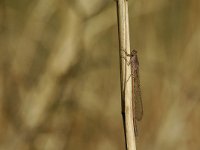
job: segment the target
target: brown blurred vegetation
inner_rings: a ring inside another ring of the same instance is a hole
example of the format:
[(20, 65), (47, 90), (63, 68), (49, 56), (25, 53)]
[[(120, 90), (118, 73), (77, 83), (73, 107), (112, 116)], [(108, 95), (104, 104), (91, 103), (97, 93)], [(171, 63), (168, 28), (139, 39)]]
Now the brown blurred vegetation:
[[(37, 0), (33, 1), (25, 0), (0, 0), (0, 150), (87, 150), (124, 150), (124, 139), (121, 115), (119, 75), (119, 59), (116, 8), (114, 1), (100, 0)], [(198, 150), (200, 146), (200, 118), (200, 34), (200, 1), (194, 0), (155, 0), (151, 1), (139, 0), (134, 1), (129, 0), (131, 46), (138, 50), (140, 63), (140, 75), (144, 109), (144, 116), (142, 121), (139, 125), (139, 135), (137, 142), (139, 150)]]

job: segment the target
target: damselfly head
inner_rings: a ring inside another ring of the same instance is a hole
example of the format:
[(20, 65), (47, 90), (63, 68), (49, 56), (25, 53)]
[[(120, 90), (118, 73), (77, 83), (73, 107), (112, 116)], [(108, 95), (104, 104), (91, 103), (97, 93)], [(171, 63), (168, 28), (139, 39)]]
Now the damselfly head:
[(132, 50), (131, 53), (132, 57), (133, 56), (137, 54), (137, 51), (136, 50)]

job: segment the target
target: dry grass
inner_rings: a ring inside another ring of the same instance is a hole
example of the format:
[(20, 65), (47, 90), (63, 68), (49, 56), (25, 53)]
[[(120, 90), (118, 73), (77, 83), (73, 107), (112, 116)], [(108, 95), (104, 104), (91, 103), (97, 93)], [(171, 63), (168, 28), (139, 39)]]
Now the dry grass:
[[(76, 150), (80, 149), (97, 150), (119, 150), (124, 149), (124, 140), (121, 116), (120, 95), (119, 66), (116, 6), (114, 1), (86, 1), (87, 5), (83, 4), (80, 0), (72, 1), (59, 1), (55, 0), (37, 1), (15, 0), (11, 1), (1, 0), (0, 5), (0, 150), (27, 150), (31, 149), (42, 150)], [(170, 150), (198, 149), (200, 145), (198, 141), (199, 137), (198, 129), (200, 124), (199, 118), (200, 111), (199, 104), (200, 96), (199, 92), (200, 86), (200, 58), (200, 32), (199, 25), (200, 3), (194, 0), (174, 1), (159, 0), (149, 1), (129, 1), (130, 26), (132, 45), (138, 50), (140, 62), (140, 75), (144, 109), (144, 117), (139, 126), (138, 150)]]

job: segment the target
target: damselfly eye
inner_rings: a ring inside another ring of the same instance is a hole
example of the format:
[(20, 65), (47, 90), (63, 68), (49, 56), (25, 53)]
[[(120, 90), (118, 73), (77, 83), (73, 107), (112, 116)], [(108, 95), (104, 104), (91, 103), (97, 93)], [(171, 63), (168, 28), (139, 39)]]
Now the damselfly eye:
[(131, 52), (131, 56), (133, 56), (137, 54), (137, 51), (136, 50), (132, 50)]

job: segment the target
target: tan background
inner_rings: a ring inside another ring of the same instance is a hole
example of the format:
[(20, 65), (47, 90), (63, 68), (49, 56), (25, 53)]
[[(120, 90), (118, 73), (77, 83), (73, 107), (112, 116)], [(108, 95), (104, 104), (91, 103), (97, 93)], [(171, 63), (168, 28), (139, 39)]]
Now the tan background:
[[(110, 0), (37, 0), (33, 1), (25, 0), (0, 0), (0, 150), (124, 150), (124, 139), (121, 115), (120, 101), (119, 60), (116, 8), (115, 2)], [(140, 75), (144, 109), (144, 118), (139, 124), (139, 137), (137, 141), (138, 150), (198, 150), (200, 146), (200, 48), (200, 1), (196, 0), (129, 0), (131, 47), (137, 49), (140, 62)]]

